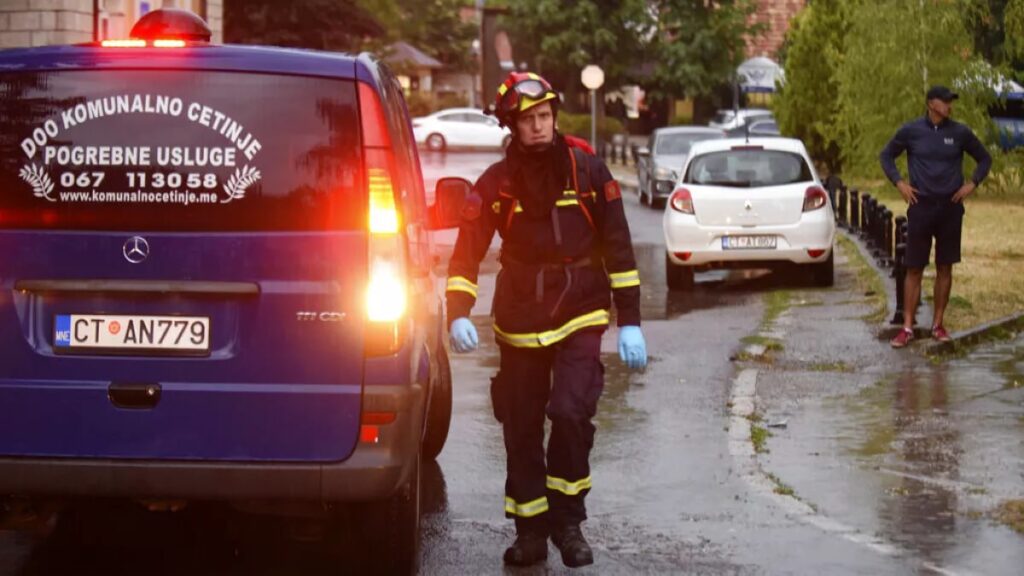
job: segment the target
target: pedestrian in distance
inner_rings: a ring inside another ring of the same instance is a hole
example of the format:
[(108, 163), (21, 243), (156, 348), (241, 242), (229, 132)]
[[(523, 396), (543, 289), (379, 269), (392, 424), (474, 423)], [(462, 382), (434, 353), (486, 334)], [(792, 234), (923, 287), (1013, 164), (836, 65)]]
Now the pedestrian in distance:
[[(904, 326), (889, 343), (895, 348), (902, 348), (912, 341), (916, 309), (920, 300), (923, 271), (929, 262), (933, 237), (935, 241), (936, 276), (933, 301), (932, 338), (939, 341), (949, 341), (950, 337), (942, 322), (952, 289), (952, 265), (961, 261), (961, 239), (963, 218), (965, 213), (964, 200), (972, 194), (987, 175), (991, 166), (991, 156), (970, 128), (951, 119), (953, 103), (959, 96), (944, 86), (932, 86), (926, 94), (927, 114), (903, 125), (881, 152), (880, 159), (883, 170), (908, 204), (904, 294)], [(976, 162), (976, 167), (970, 179), (965, 181), (962, 170), (963, 155), (966, 151)], [(902, 178), (895, 159), (905, 151), (908, 157), (909, 182)]]
[[(477, 297), (479, 265), (496, 233), (501, 236), (500, 268), (492, 307), (493, 329), (500, 352), (500, 368), (490, 387), (495, 418), (502, 424), (507, 458), (505, 516), (515, 520), (517, 539), (503, 554), (506, 564), (525, 566), (547, 560), (549, 537), (560, 551), (564, 564), (573, 568), (593, 563), (593, 553), (580, 528), (587, 516), (584, 501), (592, 485), (589, 458), (596, 430), (592, 422), (603, 387), (604, 368), (600, 359), (600, 341), (610, 322), (612, 300), (617, 314), (619, 356), (632, 369), (643, 369), (647, 363), (646, 344), (640, 328), (640, 282), (619, 186), (603, 163), (583, 141), (557, 133), (558, 96), (547, 81), (534, 73), (513, 72), (498, 89), (494, 113), (502, 125), (510, 127), (513, 136), (504, 159), (491, 166), (477, 181), (462, 214), (462, 221), (448, 272), (446, 296), (452, 350), (462, 353), (476, 349), (479, 335), (468, 317)], [(545, 452), (545, 415), (551, 422), (550, 437)]]

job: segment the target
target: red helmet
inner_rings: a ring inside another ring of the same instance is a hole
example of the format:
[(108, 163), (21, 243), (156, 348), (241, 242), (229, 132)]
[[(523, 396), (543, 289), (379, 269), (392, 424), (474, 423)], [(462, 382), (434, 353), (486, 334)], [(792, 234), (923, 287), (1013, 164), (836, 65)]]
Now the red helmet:
[(515, 116), (519, 113), (547, 101), (552, 101), (556, 105), (558, 96), (551, 86), (544, 78), (537, 74), (529, 72), (512, 72), (498, 88), (495, 105), (494, 114), (502, 125), (511, 125)]

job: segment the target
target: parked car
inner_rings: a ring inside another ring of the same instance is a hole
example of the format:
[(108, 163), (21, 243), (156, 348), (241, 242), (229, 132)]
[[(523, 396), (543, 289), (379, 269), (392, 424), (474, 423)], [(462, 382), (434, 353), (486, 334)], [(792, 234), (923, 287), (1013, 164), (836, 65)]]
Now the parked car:
[(0, 311), (0, 523), (14, 526), (75, 498), (104, 497), (146, 502), (223, 501), (254, 511), (323, 514), (324, 520), (349, 518), (350, 535), (389, 573), (414, 572), (417, 553), (421, 459), (437, 457), (448, 435), (452, 389), (428, 229), (455, 225), (467, 186), (440, 181), (436, 205), (427, 208), (417, 153), (400, 86), (393, 74), (371, 57), (286, 49), (212, 45), (205, 22), (186, 11), (156, 10), (137, 22), (131, 40), (0, 51), (0, 109), (5, 131), (0, 143), (0, 250), (4, 253)]
[(722, 130), (704, 127), (688, 126), (674, 126), (656, 129), (650, 136), (647, 146), (636, 150), (640, 160), (637, 167), (639, 185), (638, 189), (641, 204), (649, 204), (655, 207), (663, 206), (672, 190), (692, 144), (701, 140), (725, 138), (725, 134)]
[(732, 109), (722, 109), (717, 112), (715, 117), (710, 121), (708, 125), (714, 128), (718, 128), (724, 131), (730, 136), (743, 136), (745, 131), (745, 126), (757, 120), (768, 119), (773, 119), (772, 111), (766, 109), (750, 108), (742, 108), (737, 111)]
[(511, 132), (509, 128), (499, 126), (497, 119), (477, 109), (469, 108), (452, 108), (439, 111), (427, 116), (413, 119), (413, 129), (417, 143), (433, 151), (441, 151), (453, 148), (505, 148), (511, 140)]
[(780, 136), (781, 133), (774, 118), (770, 118), (768, 119), (760, 119), (749, 123), (747, 132), (751, 137), (758, 136)]
[(694, 285), (694, 271), (717, 268), (740, 268), (805, 269), (817, 286), (831, 286), (833, 282), (833, 245), (835, 234), (834, 212), (828, 195), (822, 187), (804, 146), (799, 140), (783, 138), (759, 138), (754, 140), (730, 139), (698, 142), (694, 144), (664, 213), (663, 228), (666, 245), (666, 279), (671, 290), (690, 290)]

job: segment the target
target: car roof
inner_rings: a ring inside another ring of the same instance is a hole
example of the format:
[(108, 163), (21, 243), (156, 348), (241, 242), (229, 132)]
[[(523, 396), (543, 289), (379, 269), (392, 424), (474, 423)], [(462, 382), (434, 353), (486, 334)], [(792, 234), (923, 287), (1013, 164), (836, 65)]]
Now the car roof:
[(311, 50), (275, 47), (231, 45), (205, 45), (182, 48), (107, 48), (92, 44), (12, 49), (0, 51), (0, 71), (7, 72), (57, 70), (105, 70), (120, 69), (153, 70), (198, 70), (272, 73), (317, 76), (341, 79), (358, 79), (378, 87), (378, 63), (368, 54), (355, 55)]
[(436, 111), (430, 114), (430, 116), (435, 116), (444, 114), (457, 113), (473, 113), (479, 115), (485, 115), (483, 111), (479, 109), (475, 108), (467, 107), (456, 107), (454, 108), (448, 108)]
[(724, 134), (723, 130), (717, 128), (704, 126), (670, 126), (668, 127), (657, 128), (654, 132), (659, 136), (669, 134)]
[(801, 140), (793, 138), (775, 137), (758, 137), (748, 138), (731, 138), (696, 141), (691, 147), (690, 151), (691, 157), (701, 154), (729, 150), (735, 147), (760, 146), (767, 150), (784, 151), (806, 155), (805, 147)]

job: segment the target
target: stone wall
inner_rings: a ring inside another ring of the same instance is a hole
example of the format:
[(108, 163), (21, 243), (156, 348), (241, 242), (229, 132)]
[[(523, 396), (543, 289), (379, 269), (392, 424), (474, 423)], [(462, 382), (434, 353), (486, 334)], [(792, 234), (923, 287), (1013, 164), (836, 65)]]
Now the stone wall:
[(757, 0), (758, 9), (751, 21), (765, 24), (765, 29), (760, 35), (747, 39), (747, 57), (764, 56), (777, 60), (777, 52), (783, 43), (791, 19), (807, 4), (807, 0)]

